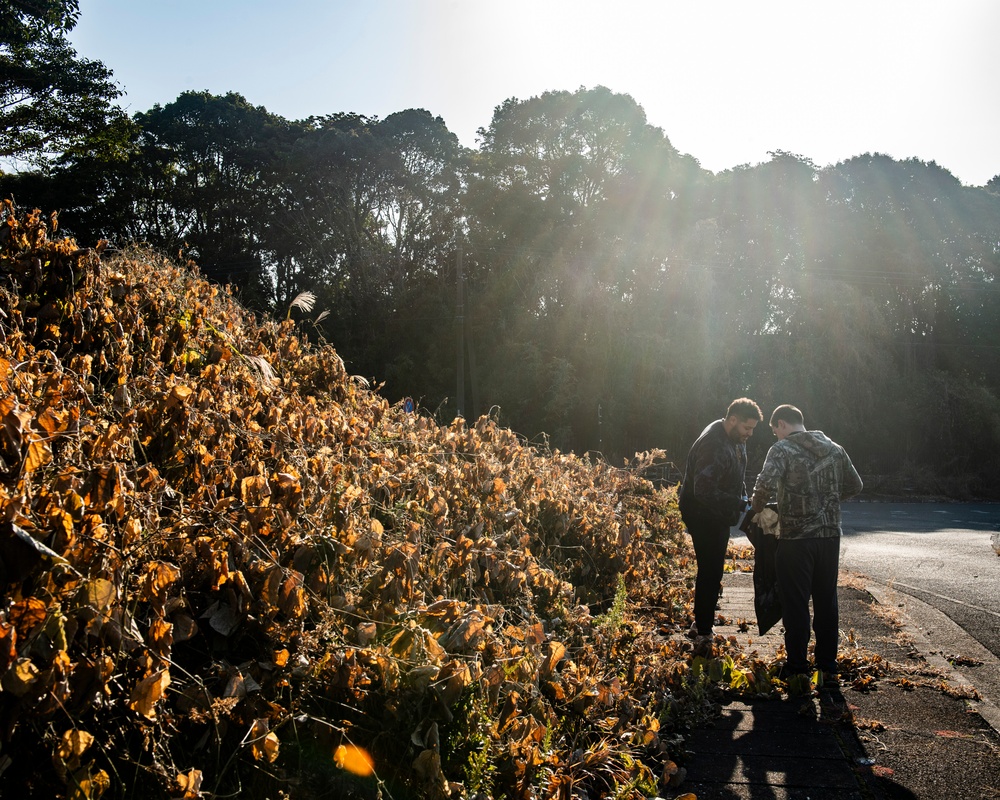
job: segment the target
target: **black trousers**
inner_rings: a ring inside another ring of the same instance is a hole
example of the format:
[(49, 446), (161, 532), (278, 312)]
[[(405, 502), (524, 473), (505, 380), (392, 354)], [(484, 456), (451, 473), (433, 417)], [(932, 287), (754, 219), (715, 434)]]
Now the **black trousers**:
[(730, 526), (726, 524), (692, 519), (686, 526), (691, 536), (696, 556), (697, 572), (694, 601), (695, 622), (699, 635), (708, 635), (712, 633), (724, 567), (726, 553), (730, 535)]
[(840, 541), (839, 537), (801, 539), (779, 539), (775, 559), (779, 593), (781, 599), (788, 670), (795, 672), (807, 672), (809, 668), (807, 652), (810, 635), (810, 619), (809, 602), (811, 597), (813, 606), (812, 626), (816, 639), (814, 654), (816, 668), (825, 671), (835, 671), (837, 666), (837, 651), (839, 632), (839, 611), (837, 593)]

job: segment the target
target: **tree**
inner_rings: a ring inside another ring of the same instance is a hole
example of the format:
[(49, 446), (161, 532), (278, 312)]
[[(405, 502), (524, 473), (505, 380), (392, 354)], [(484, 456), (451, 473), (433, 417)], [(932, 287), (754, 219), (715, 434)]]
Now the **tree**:
[(65, 227), (87, 242), (105, 238), (119, 245), (137, 242), (147, 243), (173, 255), (183, 246), (186, 231), (182, 211), (175, 206), (177, 173), (175, 158), (169, 150), (158, 146), (151, 135), (137, 122), (141, 118), (138, 114), (135, 119), (124, 119), (114, 126), (122, 131), (109, 139), (99, 134), (89, 138), (86, 147), (57, 159), (51, 176), (60, 187), (62, 212), (60, 217)]
[(242, 95), (232, 92), (220, 97), (206, 92), (184, 92), (172, 103), (135, 116), (141, 131), (140, 181), (132, 183), (146, 189), (136, 198), (138, 215), (160, 235), (174, 236), (210, 279), (238, 287), (243, 303), (259, 309), (271, 307), (274, 301), (272, 273), (275, 245), (267, 239), (268, 216), (275, 211), (283, 159), (302, 127), (249, 103)]
[[(656, 306), (682, 278), (673, 268), (679, 245), (698, 213), (701, 184), (706, 175), (692, 158), (679, 154), (660, 129), (648, 124), (643, 109), (629, 96), (600, 87), (548, 93), (522, 101), (513, 98), (496, 108), (491, 125), (479, 132), (483, 144), (473, 163), (466, 202), (470, 231), (468, 314), (484, 344), (487, 403), (500, 405), (506, 422), (530, 435), (543, 428), (561, 449), (603, 448), (610, 456), (626, 452), (630, 442), (653, 437), (658, 414), (648, 403), (660, 374), (646, 365), (665, 363), (676, 327), (660, 325), (669, 309)], [(558, 391), (573, 392), (572, 402), (555, 402)], [(525, 376), (525, 369), (538, 369), (538, 375)], [(651, 360), (640, 362), (636, 352)]]
[(436, 377), (451, 360), (441, 349), (442, 331), (452, 332), (452, 316), (443, 306), (454, 293), (453, 268), (460, 216), (458, 201), (465, 152), (441, 119), (421, 110), (406, 110), (380, 120), (355, 114), (338, 114), (311, 120), (287, 158), (278, 209), (271, 219), (287, 246), (279, 258), (286, 276), (280, 284), (288, 293), (307, 288), (319, 296), (317, 307), (331, 311), (322, 328), (354, 371), (390, 379), (389, 394), (441, 394)]
[(387, 168), (383, 190), (373, 211), (373, 221), (385, 243), (382, 256), (383, 327), (372, 343), (379, 345), (369, 350), (368, 363), (383, 373), (390, 396), (411, 395), (439, 398), (450, 393), (452, 380), (450, 348), (454, 341), (453, 299), (456, 249), (461, 237), (460, 191), (466, 165), (466, 152), (441, 118), (421, 109), (410, 109), (387, 116), (374, 127)]
[(111, 102), (122, 94), (112, 80), (112, 73), (101, 62), (79, 57), (65, 37), (75, 27), (79, 14), (79, 0), (9, 0), (0, 5), (0, 158), (25, 161), (36, 166), (46, 165), (52, 156), (71, 148), (92, 131), (104, 127), (123, 112)]
[[(762, 253), (756, 273), (745, 276), (749, 285), (769, 287), (770, 307), (766, 326), (743, 344), (753, 368), (753, 395), (800, 403), (817, 425), (834, 429), (867, 474), (894, 472), (908, 463), (935, 471), (981, 471), (991, 462), (950, 432), (962, 429), (991, 430), (989, 393), (998, 385), (991, 343), (996, 341), (995, 285), (998, 269), (998, 198), (982, 189), (964, 187), (945, 169), (913, 159), (898, 161), (879, 154), (859, 156), (819, 172), (782, 158), (743, 171), (743, 197), (732, 199), (732, 210), (746, 225), (723, 248), (732, 260)], [(966, 390), (976, 383), (985, 394)], [(973, 414), (984, 415), (969, 425)]]

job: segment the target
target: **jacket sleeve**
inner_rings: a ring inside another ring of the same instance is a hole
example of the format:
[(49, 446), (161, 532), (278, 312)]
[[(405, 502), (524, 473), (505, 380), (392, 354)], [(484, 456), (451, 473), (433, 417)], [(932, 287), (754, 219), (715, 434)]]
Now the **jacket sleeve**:
[(846, 451), (843, 451), (843, 473), (840, 497), (841, 500), (845, 500), (858, 494), (863, 490), (863, 482)]
[(779, 478), (785, 472), (785, 454), (781, 448), (773, 444), (767, 454), (764, 463), (755, 483), (751, 505), (753, 512), (758, 513), (776, 496)]

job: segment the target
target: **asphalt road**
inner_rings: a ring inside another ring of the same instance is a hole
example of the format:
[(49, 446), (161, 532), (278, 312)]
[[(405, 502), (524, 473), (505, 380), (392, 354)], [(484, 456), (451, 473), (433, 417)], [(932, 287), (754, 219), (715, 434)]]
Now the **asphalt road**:
[[(955, 686), (973, 686), (981, 700), (972, 705), (1000, 733), (1000, 558), (994, 550), (993, 537), (1000, 533), (1000, 504), (944, 503), (902, 503), (851, 501), (842, 505), (844, 535), (841, 542), (840, 563), (842, 573), (851, 573), (871, 593), (879, 605), (898, 612), (907, 637), (934, 668), (948, 675)], [(736, 528), (731, 534), (738, 544), (750, 544)]]
[(1000, 659), (1000, 558), (993, 549), (992, 536), (1000, 530), (1000, 504), (900, 503), (849, 502), (843, 505), (843, 536), (841, 550), (841, 568), (865, 575), (881, 584), (916, 598), (944, 613)]

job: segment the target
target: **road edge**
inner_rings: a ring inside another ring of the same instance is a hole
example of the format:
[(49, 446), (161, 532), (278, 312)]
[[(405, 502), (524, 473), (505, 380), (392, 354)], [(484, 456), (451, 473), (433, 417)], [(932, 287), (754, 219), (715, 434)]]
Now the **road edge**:
[(901, 632), (906, 636), (929, 665), (941, 671), (953, 685), (972, 686), (980, 696), (979, 700), (967, 699), (965, 703), (1000, 735), (1000, 707), (983, 690), (940, 654), (914, 618), (918, 614), (922, 619), (933, 621), (933, 626), (947, 628), (951, 637), (965, 645), (965, 650), (985, 656), (994, 666), (995, 673), (1000, 673), (1000, 661), (944, 613), (916, 597), (901, 590), (880, 584), (866, 578), (865, 589), (881, 606), (902, 612), (899, 616)]

